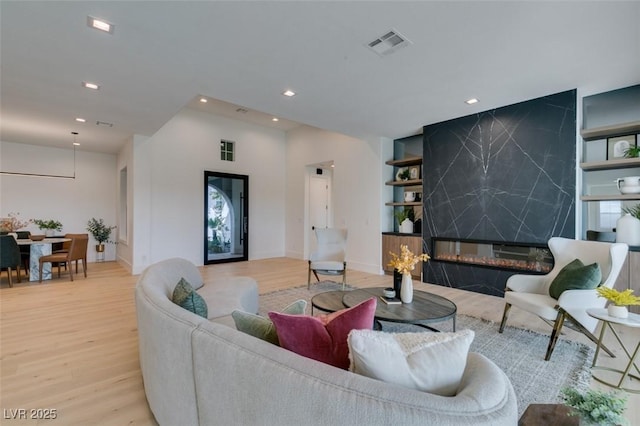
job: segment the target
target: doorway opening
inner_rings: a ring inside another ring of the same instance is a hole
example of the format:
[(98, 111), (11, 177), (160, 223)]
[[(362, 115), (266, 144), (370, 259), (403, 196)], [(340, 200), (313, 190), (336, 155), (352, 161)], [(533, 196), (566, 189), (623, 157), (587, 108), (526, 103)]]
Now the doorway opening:
[(305, 232), (306, 248), (305, 259), (315, 250), (317, 244), (315, 236), (315, 229), (333, 227), (333, 221), (332, 191), (333, 169), (333, 161), (328, 161), (322, 163), (314, 164), (307, 166), (307, 198), (308, 202)]
[(248, 260), (248, 176), (208, 171), (204, 172), (204, 195), (205, 199), (204, 224), (204, 264), (222, 263)]

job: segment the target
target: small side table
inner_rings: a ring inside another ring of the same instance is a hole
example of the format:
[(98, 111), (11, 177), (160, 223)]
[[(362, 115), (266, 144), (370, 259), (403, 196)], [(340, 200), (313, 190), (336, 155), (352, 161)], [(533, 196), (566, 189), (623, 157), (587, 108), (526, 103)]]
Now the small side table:
[[(640, 338), (636, 345), (632, 354), (631, 354), (618, 335), (613, 326), (614, 325), (636, 328), (640, 328), (640, 314), (629, 313), (628, 318), (620, 318), (609, 316), (607, 309), (587, 309), (587, 314), (601, 321), (602, 325), (597, 347), (592, 364), (592, 370), (602, 370), (611, 371), (620, 374), (621, 378), (617, 384), (606, 381), (598, 377), (592, 372), (592, 377), (596, 380), (606, 385), (632, 393), (640, 393), (640, 388), (636, 389), (626, 388), (622, 387), (624, 381), (628, 376), (640, 381), (640, 376), (631, 373), (632, 367), (640, 375), (640, 370), (634, 361), (640, 351)], [(629, 359), (629, 361), (624, 371), (622, 370), (596, 365), (597, 360), (604, 336), (606, 328), (611, 330), (620, 345)]]

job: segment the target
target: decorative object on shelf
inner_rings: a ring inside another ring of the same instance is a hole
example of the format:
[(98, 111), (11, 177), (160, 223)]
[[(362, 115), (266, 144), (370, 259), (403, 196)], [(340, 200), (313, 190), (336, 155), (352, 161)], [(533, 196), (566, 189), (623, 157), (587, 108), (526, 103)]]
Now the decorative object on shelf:
[(39, 229), (44, 231), (47, 237), (53, 236), (55, 232), (60, 232), (63, 226), (61, 222), (51, 219), (47, 220), (39, 219), (33, 219), (33, 222)]
[(620, 242), (625, 243), (631, 246), (636, 246), (640, 245), (640, 220), (629, 213), (626, 213), (618, 219), (616, 223), (616, 242)]
[(416, 180), (420, 179), (420, 166), (416, 165), (417, 166), (410, 166), (409, 169), (409, 178), (412, 180)]
[(406, 191), (404, 194), (404, 201), (407, 202), (413, 202), (416, 198), (416, 192), (410, 191)]
[(20, 219), (20, 213), (9, 212), (6, 218), (0, 218), (0, 231), (12, 233), (26, 227), (33, 222), (31, 219), (25, 220), (24, 221)]
[(569, 416), (580, 416), (580, 425), (587, 425), (612, 426), (628, 424), (623, 415), (626, 408), (626, 403), (627, 399), (626, 395), (616, 392), (606, 392), (590, 389), (583, 393), (571, 388), (564, 388), (560, 391), (565, 405), (572, 408), (572, 410)]
[(636, 144), (635, 146), (631, 146), (624, 151), (624, 157), (627, 158), (636, 158), (640, 157), (640, 148)]
[(105, 225), (102, 218), (98, 219), (93, 218), (88, 221), (87, 227), (87, 231), (92, 234), (94, 238), (98, 243), (96, 246), (96, 251), (100, 258), (104, 259), (104, 243), (113, 243), (110, 239), (111, 234), (112, 230), (116, 228), (116, 226), (109, 226)]
[(640, 219), (640, 204), (636, 204), (635, 206), (631, 207), (625, 207), (622, 209), (624, 213), (628, 213), (635, 217), (635, 218)]
[(409, 218), (405, 218), (400, 225), (400, 232), (403, 233), (409, 233), (409, 234), (413, 233), (413, 223)]
[(46, 235), (37, 235), (31, 234), (29, 237), (30, 240), (35, 241), (40, 241), (44, 240), (45, 236)]
[(599, 296), (605, 298), (611, 302), (608, 306), (608, 314), (613, 317), (620, 318), (628, 318), (628, 306), (633, 305), (640, 305), (640, 297), (634, 295), (632, 289), (628, 289), (623, 291), (619, 291), (615, 289), (606, 287), (600, 287), (596, 289)]
[(393, 252), (389, 252), (392, 258), (388, 265), (392, 267), (400, 273), (402, 274), (402, 280), (400, 292), (400, 297), (403, 303), (411, 303), (413, 298), (413, 287), (411, 273), (415, 268), (416, 264), (421, 261), (427, 262), (430, 258), (426, 253), (416, 255), (409, 250), (408, 246), (404, 244), (400, 246), (401, 252), (399, 256)]
[(622, 194), (633, 194), (640, 193), (640, 176), (630, 176), (628, 177), (620, 178), (616, 179), (616, 184), (618, 188)]
[(404, 233), (413, 233), (413, 223), (411, 219), (413, 215), (413, 209), (409, 208), (404, 208), (393, 212), (398, 222), (399, 228), (399, 232)]
[(626, 155), (626, 154), (629, 149), (637, 146), (636, 143), (636, 135), (628, 135), (619, 137), (607, 138), (607, 155), (606, 159), (609, 160), (627, 158), (633, 158)]
[(402, 181), (407, 180), (410, 178), (410, 174), (409, 169), (408, 167), (399, 167), (396, 173), (396, 181)]

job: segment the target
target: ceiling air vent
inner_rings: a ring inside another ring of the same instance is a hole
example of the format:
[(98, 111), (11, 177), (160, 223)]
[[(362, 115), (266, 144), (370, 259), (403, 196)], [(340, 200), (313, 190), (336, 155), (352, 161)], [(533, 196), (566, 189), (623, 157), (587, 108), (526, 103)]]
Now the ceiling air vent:
[(395, 30), (392, 29), (382, 36), (368, 43), (368, 47), (380, 56), (384, 56), (392, 53), (396, 51), (401, 48), (405, 47), (411, 43), (408, 39)]

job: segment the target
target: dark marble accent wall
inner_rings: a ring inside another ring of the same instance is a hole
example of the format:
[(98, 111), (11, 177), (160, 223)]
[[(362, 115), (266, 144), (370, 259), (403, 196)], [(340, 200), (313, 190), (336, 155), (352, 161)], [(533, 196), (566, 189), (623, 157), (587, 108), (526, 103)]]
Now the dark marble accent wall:
[[(560, 93), (424, 127), (423, 194), (423, 237), (426, 251), (431, 254), (431, 240), (432, 236), (530, 243), (546, 243), (551, 236), (575, 237), (576, 120), (576, 90)], [(423, 266), (424, 281), (494, 295), (503, 295), (506, 280), (513, 272), (430, 261)]]

